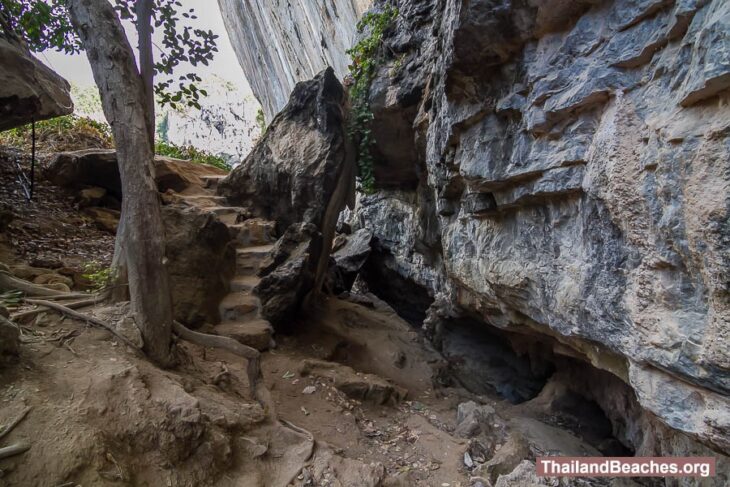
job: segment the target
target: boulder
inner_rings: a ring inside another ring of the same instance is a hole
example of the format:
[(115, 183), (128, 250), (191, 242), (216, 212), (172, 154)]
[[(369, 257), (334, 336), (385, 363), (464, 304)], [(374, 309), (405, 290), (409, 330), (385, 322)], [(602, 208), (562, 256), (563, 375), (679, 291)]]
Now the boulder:
[(282, 231), (297, 222), (311, 223), (321, 229), (327, 207), (345, 167), (346, 137), (344, 122), (345, 92), (331, 68), (319, 73), (313, 80), (298, 84), (292, 93), (288, 104), (273, 120), (262, 139), (246, 159), (219, 183), (218, 192), (233, 203), (252, 209), (256, 216), (277, 222)]
[(82, 212), (93, 220), (97, 227), (110, 233), (116, 234), (121, 215), (120, 211), (108, 208), (100, 207), (90, 207), (82, 209)]
[(379, 376), (357, 372), (350, 367), (336, 363), (312, 359), (305, 359), (301, 365), (299, 371), (302, 376), (312, 376), (329, 379), (336, 388), (351, 398), (380, 405), (395, 405), (406, 397), (407, 391), (390, 383)]
[(330, 266), (328, 278), (330, 290), (333, 294), (337, 295), (344, 292), (349, 292), (359, 272), (365, 264), (371, 252), (371, 243), (373, 234), (370, 229), (363, 228), (348, 236), (341, 236), (341, 242), (336, 242), (335, 249), (332, 261), (333, 265)]
[[(54, 184), (75, 191), (80, 191), (90, 188), (104, 189), (111, 196), (118, 199), (122, 199), (121, 182), (119, 175), (115, 149), (87, 149), (78, 151), (62, 152), (55, 155), (44, 172), (45, 177)], [(227, 172), (216, 167), (184, 160), (161, 156), (156, 156), (154, 163), (155, 180), (160, 192), (171, 190), (179, 193), (188, 192), (197, 192), (206, 186), (203, 177), (210, 176), (223, 175)]]
[(355, 162), (348, 148), (344, 119), (345, 92), (330, 67), (311, 80), (297, 85), (287, 105), (272, 122), (262, 139), (243, 163), (218, 185), (218, 192), (232, 203), (250, 210), (253, 216), (276, 222), (283, 236), (276, 246), (272, 260), (261, 269), (262, 280), (255, 290), (261, 299), (263, 316), (276, 326), (293, 317), (311, 292), (318, 293), (325, 278), (338, 215), (348, 199), (353, 198)]
[(493, 428), (494, 422), (492, 419), (496, 411), (491, 406), (485, 405), (479, 405), (472, 401), (468, 401), (459, 405), (457, 409), (457, 426), (455, 430), (456, 435), (465, 438), (471, 438), (483, 433), (487, 433)]
[(10, 363), (14, 361), (19, 353), (20, 347), (20, 329), (4, 315), (0, 314), (0, 367), (5, 363)]
[(43, 64), (31, 54), (24, 42), (11, 30), (3, 13), (0, 13), (0, 71), (0, 131), (23, 125), (35, 120), (37, 121), (73, 113), (73, 103), (70, 96), (70, 87), (69, 83)]
[(284, 326), (295, 317), (299, 307), (314, 284), (315, 267), (316, 261), (312, 257), (321, 253), (321, 235), (313, 224), (301, 223), (291, 225), (277, 242), (271, 252), (262, 263), (258, 274), (263, 278), (254, 289), (254, 293), (261, 299), (261, 315), (274, 324)]
[(42, 274), (34, 278), (33, 283), (45, 286), (48, 285), (52, 285), (60, 283), (64, 284), (69, 287), (69, 288), (73, 286), (73, 279), (56, 273), (50, 273), (46, 274)]
[(220, 321), (218, 305), (229, 290), (229, 283), (235, 268), (235, 252), (227, 226), (218, 220), (215, 215), (197, 208), (178, 205), (169, 205), (162, 208), (163, 221), (165, 226), (167, 267), (169, 274), (175, 319), (187, 325), (194, 326), (207, 322), (214, 324)]

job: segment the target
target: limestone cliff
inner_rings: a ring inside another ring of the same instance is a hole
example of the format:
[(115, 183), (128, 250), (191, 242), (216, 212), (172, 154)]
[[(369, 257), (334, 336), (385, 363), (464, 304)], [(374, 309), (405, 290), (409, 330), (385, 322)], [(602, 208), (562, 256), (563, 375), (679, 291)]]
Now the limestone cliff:
[[(371, 90), (377, 158), (375, 173), (382, 190), (362, 200), (353, 225), (374, 229), (377, 247), (380, 293), (396, 298), (408, 282), (437, 340), (453, 320), (469, 315), (498, 329), (550, 341), (555, 354), (575, 355), (618, 376), (632, 387), (640, 404), (663, 423), (721, 451), (730, 452), (730, 288), (729, 217), (730, 197), (730, 2), (651, 0), (513, 2), (486, 0), (401, 0), (399, 24), (387, 42), (393, 57), (382, 69)], [(395, 274), (403, 280), (389, 288)]]
[[(627, 390), (588, 381), (581, 390), (609, 412), (618, 437), (639, 454), (730, 453), (730, 228), (730, 3), (724, 0), (396, 0), (401, 15), (385, 39), (387, 56), (371, 88), (370, 101), (374, 116), (376, 194), (362, 198), (342, 229), (372, 229), (374, 246), (364, 273), (371, 290), (394, 305), (404, 317), (424, 326), (438, 345), (446, 346), (450, 329), (464, 320), (500, 332), (522, 354), (559, 361), (563, 357), (576, 358), (611, 373)], [(280, 74), (297, 71), (285, 51), (273, 46), (248, 55), (276, 56), (285, 67), (260, 66), (253, 79), (276, 81)], [(262, 97), (274, 100), (284, 85), (268, 88)], [(234, 33), (245, 28), (229, 24)]]
[(372, 0), (328, 0), (322, 1), (300, 0), (218, 0), (231, 42), (251, 88), (263, 107), (268, 122), (287, 104), (290, 94), (297, 82), (310, 79), (328, 66), (332, 66), (340, 79), (346, 74), (349, 61), (345, 52), (353, 43), (358, 19), (370, 4)]

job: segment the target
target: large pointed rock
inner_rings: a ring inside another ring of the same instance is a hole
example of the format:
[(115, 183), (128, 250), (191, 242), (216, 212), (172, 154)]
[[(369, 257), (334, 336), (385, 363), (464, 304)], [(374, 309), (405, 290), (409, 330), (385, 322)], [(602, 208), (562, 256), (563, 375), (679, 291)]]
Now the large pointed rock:
[(254, 216), (277, 222), (279, 232), (284, 234), (273, 250), (271, 259), (264, 264), (259, 274), (263, 278), (255, 290), (261, 299), (262, 315), (275, 325), (281, 325), (295, 317), (312, 293), (317, 294), (325, 277), (338, 214), (354, 191), (354, 160), (348, 146), (344, 116), (345, 92), (330, 67), (311, 80), (297, 85), (288, 104), (273, 121), (264, 136), (246, 160), (218, 185), (219, 193), (233, 204), (248, 208)]
[(345, 93), (333, 70), (329, 68), (309, 81), (297, 84), (286, 107), (275, 117), (261, 140), (248, 157), (219, 184), (219, 193), (238, 205), (249, 207), (258, 216), (278, 223), (282, 231), (292, 224), (299, 222), (311, 223), (321, 228), (326, 208), (334, 192), (340, 176), (345, 167), (346, 135), (344, 124), (344, 109)]

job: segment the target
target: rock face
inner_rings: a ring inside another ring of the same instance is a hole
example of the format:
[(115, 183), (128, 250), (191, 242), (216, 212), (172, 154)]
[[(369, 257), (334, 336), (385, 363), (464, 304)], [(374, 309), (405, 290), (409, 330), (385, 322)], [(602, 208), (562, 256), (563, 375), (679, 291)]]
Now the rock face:
[(324, 280), (339, 212), (354, 192), (354, 161), (349, 150), (344, 127), (344, 110), (345, 94), (332, 69), (328, 68), (310, 81), (298, 84), (288, 104), (273, 120), (264, 136), (244, 162), (218, 185), (219, 193), (233, 203), (249, 209), (254, 216), (277, 222), (280, 233), (285, 230), (284, 235), (274, 248), (272, 264), (265, 266), (260, 274), (262, 280), (255, 290), (261, 298), (263, 316), (274, 324), (281, 323), (297, 309), (312, 290), (318, 291)]
[(0, 64), (3, 68), (0, 72), (0, 131), (26, 124), (31, 122), (73, 113), (73, 104), (69, 93), (70, 85), (62, 78), (34, 57), (20, 38), (10, 30), (5, 18), (0, 13)]
[(266, 0), (218, 0), (220, 9), (234, 49), (248, 81), (255, 95), (261, 103), (267, 120), (272, 120), (288, 101), (289, 96), (297, 82), (310, 79), (330, 65), (341, 79), (346, 74), (349, 60), (345, 52), (353, 44), (357, 21), (370, 4), (372, 0), (327, 0), (316, 2), (309, 0), (274, 1)]
[[(374, 230), (375, 256), (388, 274), (428, 294), (433, 302), (426, 320), (434, 333), (448, 333), (449, 322), (461, 316), (477, 317), (487, 326), (544, 338), (557, 354), (572, 355), (612, 373), (631, 386), (641, 406), (665, 425), (726, 455), (730, 450), (730, 289), (727, 276), (730, 272), (730, 108), (730, 3), (723, 1), (543, 1), (533, 8), (518, 2), (401, 0), (398, 27), (386, 41), (393, 58), (382, 67), (371, 91), (378, 155), (375, 171), (381, 192), (363, 199), (351, 225)], [(632, 446), (638, 451), (670, 451), (685, 448), (666, 439)], [(414, 149), (409, 158), (389, 156), (405, 149)], [(398, 131), (403, 142), (379, 135)]]
[(261, 108), (248, 86), (240, 88), (224, 80), (213, 76), (198, 87), (204, 89), (209, 95), (200, 99), (201, 109), (163, 107), (164, 119), (158, 126), (159, 136), (176, 145), (185, 146), (190, 145), (201, 148), (220, 156), (232, 164), (237, 164), (245, 158), (253, 147), (261, 134), (261, 128), (256, 121), (257, 111)]
[(228, 228), (211, 213), (194, 207), (185, 207), (181, 205), (169, 205), (162, 208), (163, 222), (165, 226), (167, 267), (170, 279), (175, 319), (187, 325), (199, 325), (205, 322), (215, 324), (221, 320), (218, 306), (221, 300), (229, 291), (229, 283), (235, 267), (235, 253)]

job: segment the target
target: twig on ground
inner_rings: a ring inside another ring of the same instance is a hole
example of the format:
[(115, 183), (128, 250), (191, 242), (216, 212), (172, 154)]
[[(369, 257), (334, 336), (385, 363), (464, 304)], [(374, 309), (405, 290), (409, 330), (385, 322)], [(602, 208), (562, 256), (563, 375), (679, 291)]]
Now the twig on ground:
[(0, 431), (0, 439), (4, 438), (8, 434), (25, 418), (28, 413), (32, 408), (30, 407), (26, 407), (17, 418), (12, 421)]

